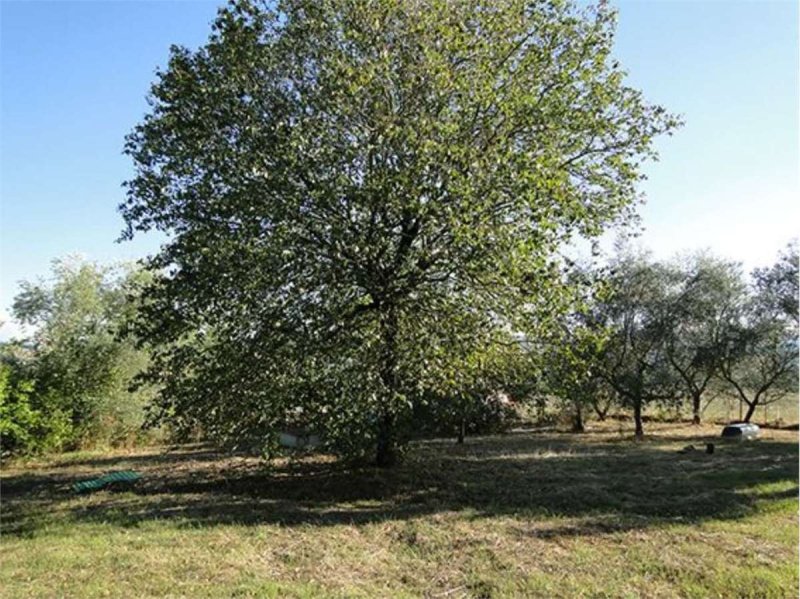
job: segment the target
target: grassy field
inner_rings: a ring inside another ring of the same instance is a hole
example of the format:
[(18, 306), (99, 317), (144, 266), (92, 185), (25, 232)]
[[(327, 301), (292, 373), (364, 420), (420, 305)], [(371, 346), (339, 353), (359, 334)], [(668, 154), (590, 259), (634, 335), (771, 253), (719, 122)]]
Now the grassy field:
[[(393, 470), (351, 469), (323, 457), (283, 462), (266, 469), (257, 459), (219, 454), (201, 447), (163, 448), (124, 453), (83, 453), (4, 465), (2, 475), (2, 546), (0, 595), (7, 597), (549, 597), (798, 597), (798, 455), (797, 432), (765, 431), (761, 441), (717, 446), (715, 454), (677, 452), (719, 429), (650, 423), (648, 440), (635, 444), (617, 422), (581, 435), (520, 431), (501, 436), (468, 439), (463, 447), (444, 440), (414, 444), (402, 466)], [(144, 476), (136, 490), (73, 496), (68, 485), (85, 477), (125, 467), (138, 470)]]

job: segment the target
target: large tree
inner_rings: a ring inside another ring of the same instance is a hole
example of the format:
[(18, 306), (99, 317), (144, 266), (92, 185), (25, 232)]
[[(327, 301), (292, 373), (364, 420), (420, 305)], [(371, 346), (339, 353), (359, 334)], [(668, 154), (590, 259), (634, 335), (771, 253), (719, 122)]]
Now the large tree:
[(373, 2), (290, 0), (276, 3), (237, 1), (220, 11), (208, 43), (197, 51), (175, 46), (151, 90), (151, 112), (128, 138), (126, 147), (137, 168), (122, 209), (129, 235), (154, 228), (166, 232), (168, 240), (150, 264), (159, 275), (151, 287), (140, 333), (150, 340), (163, 343), (150, 375), (163, 384), (162, 415), (227, 439), (267, 433), (298, 412), (332, 438), (374, 449), (379, 465), (394, 461), (398, 419), (408, 412), (411, 395), (443, 376), (427, 351), (447, 321), (480, 321), (484, 327), (510, 331), (523, 311), (536, 312), (542, 323), (559, 301), (556, 252), (573, 235), (593, 236), (632, 213), (642, 160), (653, 157), (652, 137), (672, 129), (677, 121), (625, 83), (624, 72), (612, 56), (615, 15), (604, 3), (581, 9), (571, 2), (377, 0)]

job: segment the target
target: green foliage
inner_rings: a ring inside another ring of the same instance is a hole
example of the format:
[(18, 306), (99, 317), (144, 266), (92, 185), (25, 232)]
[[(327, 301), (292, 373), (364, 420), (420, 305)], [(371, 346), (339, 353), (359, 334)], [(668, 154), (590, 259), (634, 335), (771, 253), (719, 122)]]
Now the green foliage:
[(506, 431), (514, 422), (517, 415), (512, 402), (502, 392), (486, 396), (433, 397), (415, 404), (411, 419), (412, 434), (451, 437), (458, 437), (461, 441), (465, 435), (482, 435)]
[(768, 269), (756, 269), (753, 274), (761, 306), (776, 316), (781, 315), (798, 323), (798, 286), (800, 282), (800, 260), (798, 256), (798, 240), (794, 239), (779, 256), (777, 262)]
[(29, 449), (33, 443), (32, 434), (40, 422), (41, 414), (31, 408), (29, 398), (33, 385), (32, 381), (22, 379), (12, 380), (12, 368), (8, 365), (0, 362), (0, 438), (3, 453), (20, 449), (25, 450)]
[(666, 345), (671, 323), (671, 316), (665, 300), (676, 277), (676, 272), (667, 265), (652, 261), (647, 255), (622, 250), (610, 263), (611, 274), (608, 280), (610, 292), (607, 298), (596, 304), (593, 317), (595, 327), (606, 330), (607, 337), (598, 364), (601, 376), (614, 390), (621, 404), (633, 410), (637, 436), (643, 436), (642, 410), (649, 402), (670, 402), (678, 398), (678, 380), (667, 358)]
[(4, 452), (19, 447), (26, 447), (31, 443), (30, 432), (35, 426), (40, 415), (30, 408), (29, 395), (33, 388), (33, 383), (29, 381), (11, 381), (11, 367), (5, 364), (0, 364), (0, 439), (2, 439), (2, 447)]
[(691, 399), (694, 422), (700, 423), (701, 413), (715, 396), (715, 383), (725, 349), (725, 323), (745, 296), (747, 289), (737, 265), (701, 253), (670, 264), (672, 276), (664, 301), (668, 317), (665, 344), (665, 354), (679, 381), (682, 394)]
[(609, 330), (599, 322), (597, 308), (608, 298), (609, 288), (604, 279), (607, 275), (604, 269), (581, 265), (568, 272), (574, 294), (573, 309), (560, 317), (548, 336), (540, 341), (534, 361), (538, 361), (542, 374), (539, 392), (545, 397), (556, 398), (572, 415), (574, 432), (583, 432), (585, 412), (592, 408), (604, 419), (613, 390), (602, 375), (601, 367), (604, 349), (609, 337)]
[(524, 386), (524, 378), (529, 374), (523, 368), (530, 359), (526, 354), (522, 337), (503, 330), (484, 315), (476, 313), (443, 312), (438, 315), (439, 325), (434, 334), (424, 332), (416, 349), (417, 355), (414, 362), (423, 366), (413, 378), (419, 383), (417, 390), (408, 394), (413, 399), (412, 414), (410, 425), (415, 435), (421, 432), (455, 436), (463, 443), (465, 435), (500, 431), (507, 427), (515, 415), (509, 396), (519, 396)]
[(26, 376), (23, 367), (14, 360), (7, 348), (4, 348), (0, 370), (0, 453), (29, 453), (37, 451), (45, 451), (58, 448), (69, 437), (70, 429), (69, 421), (66, 415), (56, 407), (51, 406), (47, 399), (36, 402), (32, 397), (34, 390), (34, 381)]
[(796, 245), (791, 245), (771, 269), (757, 270), (753, 273), (754, 285), (750, 293), (744, 294), (728, 313), (723, 323), (723, 350), (719, 373), (720, 378), (748, 407), (743, 420), (749, 421), (758, 406), (776, 402), (798, 391), (798, 300), (796, 286), (797, 262)]
[(135, 312), (135, 298), (142, 283), (147, 277), (146, 273), (128, 268), (107, 268), (74, 259), (54, 261), (52, 277), (49, 281), (25, 282), (13, 305), (15, 318), (36, 329), (28, 344), (27, 375), (33, 384), (29, 391), (31, 404), (41, 420), (52, 421), (59, 434), (48, 436), (54, 441), (41, 443), (45, 449), (99, 442), (121, 443), (129, 441), (138, 435), (143, 422), (144, 406), (153, 394), (151, 388), (132, 393), (129, 389), (134, 377), (148, 364), (148, 353), (135, 347), (133, 338), (125, 335), (126, 324)]
[(397, 426), (424, 392), (449, 386), (451, 366), (532, 321), (543, 329), (564, 304), (557, 249), (576, 235), (596, 236), (613, 223), (631, 218), (642, 161), (654, 157), (652, 138), (677, 126), (676, 119), (625, 84), (623, 68), (611, 57), (615, 16), (605, 3), (582, 9), (571, 3), (404, 1), (353, 2), (295, 0), (276, 3), (238, 1), (221, 10), (207, 44), (196, 52), (176, 46), (151, 91), (151, 112), (128, 138), (126, 149), (137, 167), (122, 211), (131, 237), (135, 231), (162, 230), (169, 238), (150, 265), (157, 277), (148, 288), (138, 333), (158, 347), (149, 376), (164, 387), (156, 417), (228, 440), (254, 435), (270, 436), (301, 410), (303, 420), (346, 445), (375, 446), (379, 463), (390, 464), (398, 439)]

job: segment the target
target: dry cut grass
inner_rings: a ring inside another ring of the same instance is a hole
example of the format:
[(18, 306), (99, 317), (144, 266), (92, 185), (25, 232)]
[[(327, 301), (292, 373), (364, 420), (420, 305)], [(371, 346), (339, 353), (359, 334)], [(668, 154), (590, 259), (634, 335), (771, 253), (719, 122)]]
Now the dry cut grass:
[[(642, 443), (631, 442), (628, 429), (616, 422), (580, 435), (519, 431), (507, 435), (469, 439), (463, 447), (445, 439), (415, 443), (402, 466), (390, 471), (349, 467), (323, 455), (266, 466), (253, 457), (223, 455), (204, 447), (157, 448), (126, 453), (83, 453), (4, 465), (2, 477), (1, 597), (720, 597), (797, 597), (798, 433), (766, 431), (761, 441), (717, 446), (715, 454), (677, 452), (689, 442), (698, 446), (719, 429), (649, 423), (651, 435)], [(76, 496), (68, 489), (73, 481), (123, 467), (141, 471), (144, 480), (133, 490)]]

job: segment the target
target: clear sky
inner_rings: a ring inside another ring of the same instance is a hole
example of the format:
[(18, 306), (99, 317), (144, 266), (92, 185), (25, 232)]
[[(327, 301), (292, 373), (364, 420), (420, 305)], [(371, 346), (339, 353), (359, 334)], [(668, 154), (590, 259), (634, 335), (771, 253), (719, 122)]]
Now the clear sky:
[[(101, 262), (137, 258), (157, 248), (157, 238), (116, 244), (123, 223), (115, 209), (124, 197), (120, 185), (131, 173), (129, 160), (121, 154), (124, 136), (146, 113), (145, 96), (157, 66), (164, 65), (171, 43), (197, 47), (206, 39), (218, 2), (190, 1), (135, 1), (53, 2), (0, 0), (0, 140), (0, 319), (6, 315), (20, 280), (46, 275), (52, 258), (78, 253)], [(616, 55), (629, 72), (631, 83), (643, 90), (648, 99), (684, 116), (686, 124), (674, 137), (660, 140), (661, 161), (646, 168), (649, 179), (642, 187), (648, 199), (641, 211), (645, 231), (640, 242), (663, 258), (683, 250), (708, 248), (720, 255), (744, 262), (746, 268), (771, 263), (779, 249), (800, 230), (800, 144), (798, 140), (798, 3), (793, 1), (613, 1), (620, 13)], [(8, 324), (0, 332), (5, 339), (16, 329)]]

